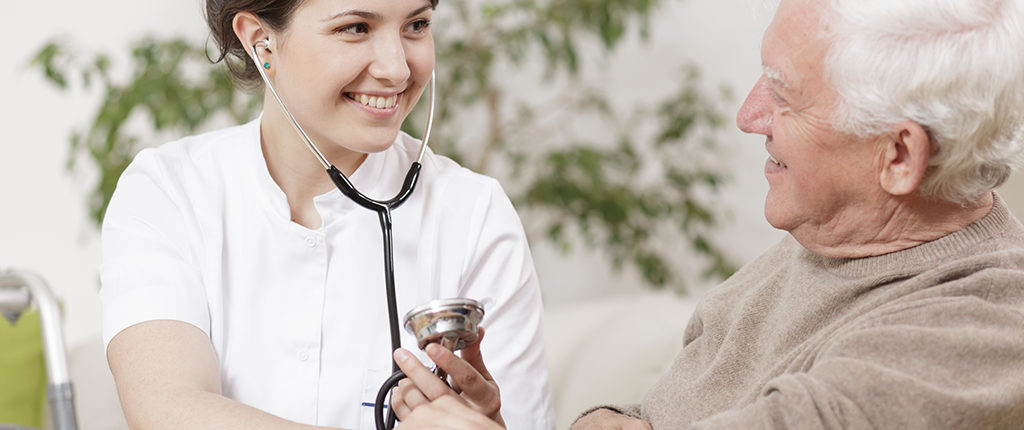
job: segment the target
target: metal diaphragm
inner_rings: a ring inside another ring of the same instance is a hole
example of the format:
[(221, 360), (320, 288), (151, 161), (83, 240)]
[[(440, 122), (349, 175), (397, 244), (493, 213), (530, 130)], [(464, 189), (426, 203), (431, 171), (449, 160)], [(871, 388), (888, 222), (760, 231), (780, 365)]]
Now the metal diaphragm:
[(404, 317), (404, 328), (416, 337), (418, 342), (418, 347), (422, 350), (430, 343), (438, 342), (447, 348), (453, 351), (459, 350), (476, 341), (478, 337), (478, 325), (484, 314), (483, 307), (475, 300), (463, 298), (446, 299), (434, 300), (410, 310)]

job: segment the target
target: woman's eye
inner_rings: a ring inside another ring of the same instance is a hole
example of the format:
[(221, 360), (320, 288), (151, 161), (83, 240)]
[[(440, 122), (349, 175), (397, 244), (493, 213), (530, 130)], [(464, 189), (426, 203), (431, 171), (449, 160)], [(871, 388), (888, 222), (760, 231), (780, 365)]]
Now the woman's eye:
[(355, 35), (365, 34), (369, 32), (369, 26), (364, 23), (359, 23), (357, 24), (353, 24), (342, 27), (335, 31), (338, 33), (343, 33)]
[(420, 33), (426, 31), (430, 25), (430, 21), (426, 19), (419, 19), (409, 24), (407, 28), (408, 30), (416, 33)]

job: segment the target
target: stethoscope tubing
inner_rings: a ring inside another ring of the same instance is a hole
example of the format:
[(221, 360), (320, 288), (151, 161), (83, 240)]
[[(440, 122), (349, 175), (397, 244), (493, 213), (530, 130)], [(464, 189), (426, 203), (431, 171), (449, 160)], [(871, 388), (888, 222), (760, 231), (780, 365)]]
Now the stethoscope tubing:
[[(370, 198), (359, 191), (344, 174), (328, 161), (290, 112), (262, 67), (257, 47), (262, 45), (269, 50), (270, 40), (266, 39), (252, 45), (252, 55), (258, 72), (293, 127), (309, 149), (326, 170), (331, 180), (341, 192), (360, 206), (377, 212), (382, 233), (385, 279), (392, 353), (402, 346), (398, 319), (393, 257), (392, 219), (391, 211), (402, 205), (411, 195), (418, 181), (422, 166), (421, 162), (429, 142), (435, 110), (435, 71), (431, 72), (429, 95), (430, 100), (426, 127), (417, 158), (410, 166), (399, 192), (391, 199), (382, 201)], [(392, 358), (393, 374), (384, 384), (378, 394), (375, 404), (375, 423), (378, 429), (388, 429), (394, 427), (395, 417), (393, 409), (389, 408), (385, 426), (383, 408), (387, 394), (404, 376)]]

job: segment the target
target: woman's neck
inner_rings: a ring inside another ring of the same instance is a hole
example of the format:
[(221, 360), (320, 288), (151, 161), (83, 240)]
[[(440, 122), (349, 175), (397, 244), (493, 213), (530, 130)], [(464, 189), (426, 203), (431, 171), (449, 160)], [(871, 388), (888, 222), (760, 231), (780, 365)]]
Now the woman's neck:
[[(272, 178), (285, 194), (290, 207), (292, 220), (309, 228), (320, 228), (321, 219), (313, 204), (313, 198), (334, 189), (334, 185), (318, 160), (310, 151), (305, 142), (294, 129), (290, 121), (272, 98), (265, 98), (265, 106), (271, 106), (275, 108), (265, 108), (260, 124), (261, 146), (268, 170)], [(331, 164), (335, 166), (347, 176), (351, 175), (366, 158), (366, 154), (357, 153), (342, 147), (333, 145), (327, 147), (317, 146)]]

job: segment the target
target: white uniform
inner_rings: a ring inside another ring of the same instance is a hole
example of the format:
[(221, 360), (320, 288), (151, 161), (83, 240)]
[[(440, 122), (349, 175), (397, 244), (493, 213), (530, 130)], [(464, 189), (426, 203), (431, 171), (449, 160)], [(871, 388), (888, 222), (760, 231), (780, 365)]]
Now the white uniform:
[[(383, 270), (383, 247), (378, 215), (333, 190), (314, 199), (323, 227), (312, 230), (292, 222), (286, 196), (269, 175), (260, 145), (259, 119), (248, 124), (184, 139), (140, 152), (121, 178), (103, 224), (102, 302), (104, 343), (126, 327), (147, 320), (168, 319), (189, 322), (208, 334), (218, 355), (224, 395), (298, 423), (366, 429), (373, 428), (372, 407), (377, 390), (391, 372), (390, 344)], [(405, 204), (393, 211), (394, 262), (399, 317), (416, 306), (438, 298), (466, 297), (481, 301), (485, 309), (483, 355), (502, 392), (502, 414), (511, 429), (546, 429), (554, 427), (541, 324), (541, 301), (536, 274), (519, 218), (496, 180), (474, 173), (428, 150), (417, 189)], [(399, 190), (409, 165), (417, 156), (420, 142), (402, 133), (390, 149), (370, 155), (350, 179), (359, 190), (372, 198), (389, 199)], [(402, 346), (419, 353), (414, 338), (402, 329)]]

